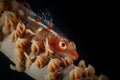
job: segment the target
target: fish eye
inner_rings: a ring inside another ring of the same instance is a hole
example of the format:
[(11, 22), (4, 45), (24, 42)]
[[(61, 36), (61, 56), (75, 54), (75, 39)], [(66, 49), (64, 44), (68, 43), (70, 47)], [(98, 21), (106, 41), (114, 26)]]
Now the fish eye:
[(65, 41), (61, 41), (60, 40), (59, 45), (60, 50), (65, 50), (67, 47)]

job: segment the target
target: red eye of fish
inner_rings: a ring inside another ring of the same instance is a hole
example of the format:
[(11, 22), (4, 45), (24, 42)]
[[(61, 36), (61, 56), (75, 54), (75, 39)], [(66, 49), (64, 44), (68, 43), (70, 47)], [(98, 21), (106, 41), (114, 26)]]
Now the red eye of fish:
[(61, 50), (65, 50), (67, 47), (65, 42), (64, 41), (60, 41), (59, 44), (60, 51)]

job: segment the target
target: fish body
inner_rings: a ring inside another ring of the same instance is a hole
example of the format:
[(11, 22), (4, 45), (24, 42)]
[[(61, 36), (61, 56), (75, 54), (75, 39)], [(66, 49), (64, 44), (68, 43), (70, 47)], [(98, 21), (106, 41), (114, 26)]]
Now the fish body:
[[(32, 30), (30, 31), (29, 31), (32, 35), (32, 37), (27, 35), (28, 36), (24, 36), (26, 37), (30, 40), (31, 40), (36, 43), (39, 43), (35, 45), (42, 45), (41, 47), (43, 48), (47, 46), (43, 46), (46, 45), (48, 46), (46, 47), (50, 49), (49, 51), (53, 52), (55, 57), (61, 58), (68, 57), (73, 58), (71, 59), (76, 60), (78, 57), (79, 56), (77, 52), (75, 43), (72, 41), (71, 41), (66, 37), (62, 35), (60, 35), (58, 31), (52, 30), (57, 28), (57, 26), (55, 26), (53, 22), (47, 19), (47, 17), (46, 15), (44, 19), (43, 17), (38, 15), (33, 11), (30, 8), (26, 7), (22, 4), (21, 4), (14, 0), (11, 0), (10, 4), (8, 5), (11, 5), (11, 11), (13, 11), (21, 21), (22, 22), (29, 28)], [(39, 48), (38, 46), (37, 50)], [(44, 16), (44, 13), (43, 14)], [(33, 51), (34, 53), (34, 50)]]
[[(46, 40), (47, 37), (48, 41), (48, 45), (49, 45), (51, 50), (55, 53), (55, 56), (60, 57), (64, 57), (68, 56), (72, 58), (74, 60), (76, 60), (78, 57), (79, 56), (76, 50), (76, 46), (75, 43), (69, 40), (65, 37), (63, 35), (59, 35), (59, 34), (56, 30), (55, 32), (52, 28), (54, 27), (55, 28), (57, 27), (50, 21), (44, 18), (41, 18), (43, 17), (38, 15), (30, 9), (25, 7), (26, 6), (24, 6), (20, 4), (19, 9), (18, 11), (21, 16), (23, 16), (29, 20), (31, 20), (33, 23), (34, 24), (42, 26), (45, 30), (42, 32), (38, 32), (34, 38), (34, 39), (37, 38), (41, 38), (39, 39), (45, 38), (43, 39), (42, 42)], [(40, 35), (44, 34), (46, 33), (46, 35), (42, 36)], [(38, 41), (41, 41), (41, 40), (38, 39)]]

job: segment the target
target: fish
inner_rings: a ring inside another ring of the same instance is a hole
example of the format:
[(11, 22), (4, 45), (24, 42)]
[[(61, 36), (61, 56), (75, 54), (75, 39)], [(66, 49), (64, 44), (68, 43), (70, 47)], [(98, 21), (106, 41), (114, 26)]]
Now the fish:
[[(44, 35), (45, 37), (44, 41), (47, 37), (48, 39), (48, 43), (51, 49), (55, 54), (56, 56), (63, 57), (69, 56), (70, 57), (73, 59), (77, 59), (79, 55), (78, 54), (76, 50), (76, 46), (74, 42), (69, 40), (67, 40), (69, 39), (63, 36), (64, 35), (59, 35), (58, 29), (56, 30), (58, 31), (56, 31), (52, 29), (53, 27), (56, 28), (58, 27), (54, 25), (53, 22), (46, 19), (44, 19), (50, 16), (45, 16), (45, 18), (42, 18), (42, 17), (38, 15), (30, 9), (27, 8), (23, 6), (20, 6), (20, 8), (18, 12), (22, 14), (22, 16), (24, 16), (30, 20), (34, 22), (33, 23), (41, 26), (47, 30), (47, 32), (50, 32), (46, 35)], [(38, 35), (41, 39), (41, 36), (40, 36), (42, 33)], [(37, 39), (37, 34), (36, 37)]]
[[(20, 3), (15, 0), (11, 0), (11, 4), (10, 4), (12, 8), (11, 9), (13, 12), (17, 14), (17, 17), (19, 17), (21, 21), (22, 22), (27, 25), (27, 27), (31, 29), (31, 32), (29, 29), (28, 32), (33, 33), (32, 36), (27, 36), (27, 38), (33, 42), (37, 41), (41, 45), (42, 45), (40, 49), (43, 49), (45, 46), (43, 45), (47, 45), (51, 51), (51, 52), (55, 54), (51, 56), (61, 58), (69, 57), (74, 60), (77, 60), (79, 56), (79, 55), (77, 51), (76, 46), (74, 42), (69, 40), (68, 38), (64, 36), (64, 34), (61, 35), (62, 32), (63, 34), (63, 32), (59, 30), (57, 26), (52, 22), (52, 18), (50, 18), (51, 15), (45, 15), (46, 13), (42, 12), (40, 13), (43, 15), (39, 15), (34, 12), (29, 6), (29, 2), (27, 5), (25, 2), (25, 5)], [(36, 54), (40, 53), (40, 51), (39, 51), (34, 54)], [(33, 52), (35, 52), (34, 50), (33, 48)], [(44, 50), (41, 50), (41, 51), (42, 52)], [(48, 14), (49, 14), (49, 12), (47, 13)], [(25, 6), (26, 5), (28, 6)]]
[(97, 80), (101, 79), (110, 80), (105, 76), (99, 77), (95, 75), (95, 70), (93, 66), (89, 65), (87, 67), (84, 60), (81, 60), (78, 64), (78, 66), (75, 66), (73, 61), (77, 60), (79, 56), (77, 49), (76, 44), (68, 38), (65, 35), (60, 29), (59, 31), (59, 27), (54, 24), (52, 17), (49, 12), (45, 12), (35, 13), (33, 9), (31, 9), (28, 3), (24, 2), (18, 2), (18, 0), (0, 0), (0, 51), (12, 61), (14, 65), (11, 64), (10, 67), (13, 70), (15, 70), (19, 72), (24, 72), (26, 73), (33, 78), (38, 80), (42, 79), (42, 80), (46, 79), (47, 80), (74, 80), (79, 80), (83, 79), (83, 80), (87, 79), (91, 80), (95, 79)]

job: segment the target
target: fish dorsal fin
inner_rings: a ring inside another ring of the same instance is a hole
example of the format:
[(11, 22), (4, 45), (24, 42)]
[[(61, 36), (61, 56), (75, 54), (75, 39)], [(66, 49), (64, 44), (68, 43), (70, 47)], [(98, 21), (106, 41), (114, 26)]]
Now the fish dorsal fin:
[(43, 8), (45, 9), (42, 9), (35, 12), (41, 17), (42, 21), (45, 25), (47, 25), (52, 22), (53, 22), (52, 14), (50, 12), (47, 8)]

